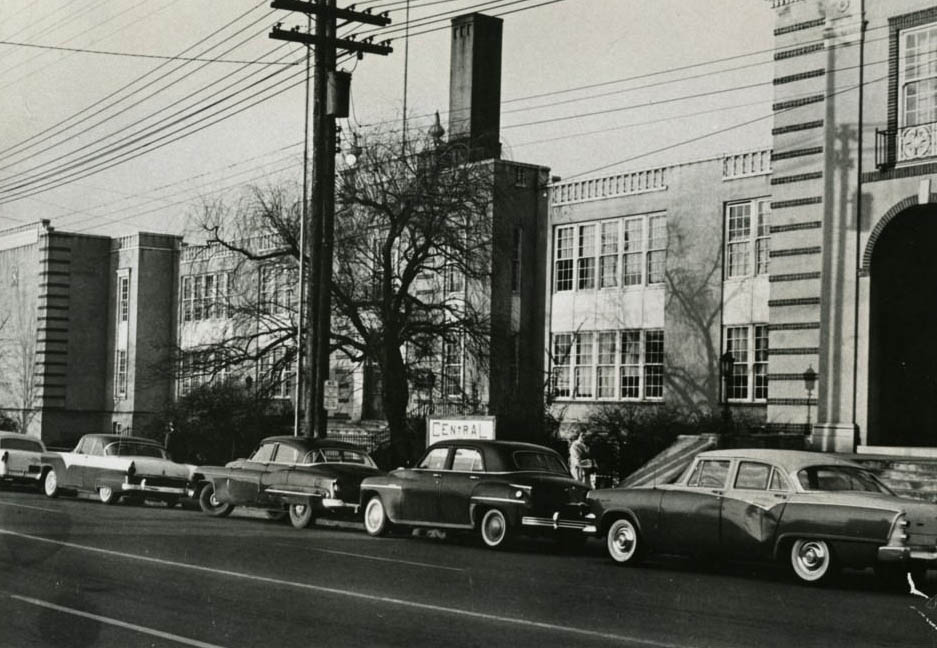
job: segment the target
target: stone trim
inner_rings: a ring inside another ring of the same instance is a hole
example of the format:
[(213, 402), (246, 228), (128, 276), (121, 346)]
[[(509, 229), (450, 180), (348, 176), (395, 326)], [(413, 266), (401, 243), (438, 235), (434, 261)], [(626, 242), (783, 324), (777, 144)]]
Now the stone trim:
[(768, 308), (797, 306), (814, 305), (820, 305), (820, 297), (804, 297), (802, 298), (793, 298), (770, 300), (768, 302)]
[(780, 77), (773, 78), (773, 85), (777, 86), (795, 82), (824, 76), (826, 73), (825, 67)]
[(874, 171), (862, 173), (862, 182), (876, 182), (886, 180), (896, 179), (926, 175), (931, 175), (937, 173), (937, 162), (928, 163), (909, 166), (895, 167), (882, 171)]
[(821, 253), (821, 247), (817, 246), (815, 247), (797, 248), (773, 250), (769, 251), (769, 257), (780, 257), (795, 256), (819, 254)]
[(811, 197), (807, 197), (787, 200), (775, 201), (771, 202), (771, 209), (773, 210), (796, 207), (815, 204), (820, 204), (824, 201), (822, 196), (815, 196)]
[(800, 373), (778, 373), (774, 374), (767, 374), (768, 381), (776, 381), (780, 382), (791, 381), (793, 382), (798, 381), (803, 381), (803, 375)]
[(776, 61), (814, 53), (825, 49), (825, 43), (815, 43), (817, 44), (803, 46), (785, 50), (776, 51), (774, 55), (774, 60)]
[(771, 178), (770, 183), (772, 185), (779, 185), (814, 180), (823, 178), (823, 171), (817, 171), (815, 172), (811, 172), (785, 176), (779, 176)]
[(825, 23), (825, 18), (819, 18), (814, 20), (797, 23), (774, 29), (774, 36), (778, 36), (802, 30), (823, 26)]
[(772, 161), (794, 158), (799, 157), (819, 154), (823, 153), (823, 146), (818, 146), (816, 147), (812, 147), (800, 149), (793, 149), (788, 151), (778, 152), (772, 152)]
[(821, 273), (819, 271), (815, 272), (795, 273), (790, 274), (770, 275), (769, 278), (769, 283), (782, 282), (787, 282), (807, 280), (816, 280), (821, 278)]
[[(903, 211), (919, 204), (919, 199), (917, 195), (913, 195), (905, 198), (892, 206), (879, 220), (871, 232), (863, 252), (862, 261), (859, 271), (859, 276), (869, 276), (871, 273), (871, 262), (875, 245), (882, 232), (889, 223), (898, 215)], [(937, 193), (931, 193), (929, 199), (931, 203), (937, 202)]]
[(769, 356), (782, 356), (805, 355), (819, 355), (819, 347), (798, 347), (796, 348), (785, 348), (773, 349), (769, 348), (767, 352)]
[(796, 406), (817, 405), (817, 399), (813, 398), (808, 399), (806, 398), (770, 398), (766, 401), (768, 405), (791, 405)]
[(770, 231), (771, 234), (814, 229), (819, 229), (823, 226), (821, 221), (810, 221), (806, 222), (801, 222), (782, 225), (771, 226)]
[(775, 112), (785, 111), (804, 106), (825, 101), (825, 95), (821, 93), (816, 95), (786, 101), (778, 102), (772, 105), (772, 110)]
[(804, 122), (773, 128), (771, 132), (773, 136), (779, 135), (787, 133), (820, 128), (824, 127), (824, 119)]
[(794, 330), (820, 330), (820, 322), (795, 322), (793, 323), (785, 323), (769, 324), (769, 331)]

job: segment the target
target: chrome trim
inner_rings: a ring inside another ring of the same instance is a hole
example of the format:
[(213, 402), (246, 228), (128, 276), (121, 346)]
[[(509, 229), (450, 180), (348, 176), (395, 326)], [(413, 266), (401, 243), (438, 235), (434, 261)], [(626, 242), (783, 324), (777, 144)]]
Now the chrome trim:
[(324, 493), (314, 493), (298, 491), (293, 491), (281, 489), (268, 489), (264, 492), (285, 495), (291, 495), (309, 497), (315, 497), (319, 498), (324, 497)]
[(485, 496), (472, 496), (471, 499), (474, 500), (479, 500), (501, 502), (505, 503), (522, 504), (527, 504), (526, 500), (522, 499), (515, 498), (513, 499), (509, 498), (505, 498)]
[(390, 484), (369, 484), (367, 485), (363, 485), (363, 488), (381, 488), (398, 490), (402, 490), (402, 487), (400, 485)]
[[(584, 521), (564, 520), (554, 520), (550, 518), (545, 518), (529, 516), (524, 516), (521, 520), (522, 525), (529, 526), (550, 527), (556, 529), (575, 529), (585, 531), (590, 525)], [(594, 525), (591, 526), (594, 530)]]
[(922, 549), (915, 549), (904, 546), (888, 546), (887, 545), (878, 548), (878, 559), (883, 562), (899, 562), (909, 560), (915, 560), (933, 562), (937, 562), (937, 548), (932, 550)]
[(358, 504), (347, 503), (340, 499), (334, 498), (323, 498), (321, 502), (322, 506), (326, 508), (357, 508)]
[(121, 486), (121, 490), (126, 491), (141, 491), (145, 493), (159, 493), (185, 495), (187, 490), (183, 487), (169, 487), (147, 486), (144, 484), (133, 484), (123, 483)]

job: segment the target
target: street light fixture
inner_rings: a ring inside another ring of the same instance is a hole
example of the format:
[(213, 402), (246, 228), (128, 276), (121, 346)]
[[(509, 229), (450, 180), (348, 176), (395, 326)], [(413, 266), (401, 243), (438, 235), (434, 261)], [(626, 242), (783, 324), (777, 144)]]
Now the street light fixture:
[(722, 411), (723, 425), (723, 432), (728, 432), (731, 421), (731, 412), (729, 408), (729, 394), (730, 380), (734, 369), (735, 359), (730, 350), (728, 350), (720, 356), (720, 370), (723, 383)]
[(804, 385), (807, 392), (807, 407), (806, 426), (807, 432), (809, 435), (811, 424), (811, 416), (810, 412), (811, 402), (811, 395), (816, 385), (818, 374), (810, 365), (802, 374)]

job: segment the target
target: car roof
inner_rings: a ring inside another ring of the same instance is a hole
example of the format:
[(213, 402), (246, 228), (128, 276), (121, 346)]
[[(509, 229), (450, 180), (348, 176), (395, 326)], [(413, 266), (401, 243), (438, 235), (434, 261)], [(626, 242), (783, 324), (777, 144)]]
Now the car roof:
[(701, 458), (737, 459), (770, 462), (782, 468), (789, 472), (795, 472), (805, 467), (820, 465), (839, 465), (857, 467), (862, 467), (857, 464), (841, 458), (831, 453), (791, 450), (761, 449), (726, 449), (701, 452), (697, 457)]
[(365, 452), (364, 449), (351, 443), (325, 438), (284, 435), (265, 437), (260, 443), (261, 444), (276, 442), (292, 446), (299, 449), (307, 451), (322, 448), (337, 448), (353, 450)]
[(8, 431), (0, 431), (0, 438), (13, 438), (26, 439), (34, 441), (41, 442), (40, 438), (30, 435), (16, 432)]
[(448, 440), (439, 441), (431, 445), (430, 448), (439, 447), (464, 446), (468, 443), (477, 447), (505, 450), (513, 450), (546, 451), (555, 452), (550, 448), (537, 444), (515, 441), (472, 439), (446, 439)]
[(142, 437), (124, 435), (108, 434), (86, 434), (81, 438), (94, 438), (99, 439), (106, 443), (121, 442), (130, 442), (150, 444), (163, 448), (162, 443), (153, 439)]

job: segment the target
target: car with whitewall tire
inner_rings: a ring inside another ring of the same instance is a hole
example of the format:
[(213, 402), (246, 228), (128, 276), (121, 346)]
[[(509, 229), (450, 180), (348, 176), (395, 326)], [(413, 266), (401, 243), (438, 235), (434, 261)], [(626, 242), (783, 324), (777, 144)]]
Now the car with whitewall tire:
[(42, 471), (42, 456), (47, 451), (41, 439), (30, 436), (13, 432), (0, 432), (0, 484), (13, 483), (29, 484), (41, 489)]

